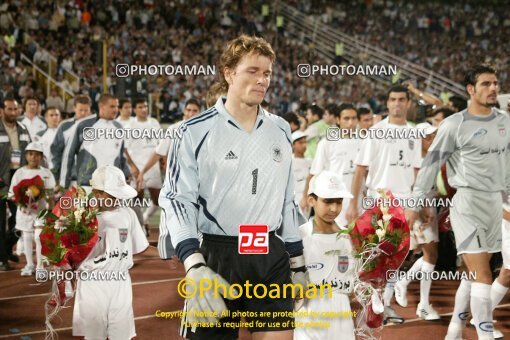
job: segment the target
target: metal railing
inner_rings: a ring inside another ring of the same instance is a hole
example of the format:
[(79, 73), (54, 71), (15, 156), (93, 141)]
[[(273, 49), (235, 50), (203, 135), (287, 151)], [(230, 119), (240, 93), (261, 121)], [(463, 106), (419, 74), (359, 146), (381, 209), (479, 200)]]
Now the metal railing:
[[(284, 27), (287, 33), (302, 41), (311, 44), (315, 47), (316, 53), (332, 61), (336, 57), (335, 48), (337, 43), (342, 43), (344, 52), (343, 57), (353, 63), (363, 64), (396, 65), (401, 73), (401, 78), (416, 79), (420, 78), (425, 79), (428, 91), (438, 95), (443, 91), (447, 91), (460, 96), (465, 97), (465, 90), (462, 85), (437, 73), (422, 66), (413, 63), (374, 46), (354, 37), (332, 28), (320, 22), (318, 17), (307, 16), (295, 8), (286, 4), (281, 1), (277, 1), (275, 5), (275, 13), (284, 17)], [(386, 82), (391, 81), (391, 76), (366, 75), (376, 80)]]

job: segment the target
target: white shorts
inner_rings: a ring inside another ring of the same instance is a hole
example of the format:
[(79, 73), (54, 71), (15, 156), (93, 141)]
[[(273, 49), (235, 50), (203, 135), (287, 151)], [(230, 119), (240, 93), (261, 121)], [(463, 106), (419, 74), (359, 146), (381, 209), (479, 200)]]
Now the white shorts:
[(413, 228), (410, 232), (410, 251), (416, 248), (422, 244), (427, 244), (431, 242), (439, 242), (437, 219), (436, 217), (433, 223), (425, 228), (420, 230), (422, 224), (422, 220), (417, 220), (414, 224)]
[(504, 268), (509, 269), (510, 271), (510, 222), (503, 219), (502, 226), (502, 252), (503, 264)]
[(133, 310), (132, 305), (132, 289), (130, 277), (128, 273), (126, 280), (90, 281), (84, 281), (78, 280), (76, 292), (73, 316), (73, 336), (84, 336), (88, 338), (98, 338), (114, 340), (123, 340), (130, 339), (136, 336)]
[(143, 179), (144, 179), (143, 186), (144, 189), (149, 188), (161, 189), (162, 185), (161, 172), (158, 164), (154, 166), (145, 173)]
[[(327, 293), (323, 298), (318, 297), (306, 300), (304, 306), (298, 311), (295, 319), (296, 325), (294, 332), (294, 340), (312, 339), (329, 340), (335, 340), (339, 339), (339, 334), (342, 340), (355, 340), (354, 328), (354, 324), (351, 312), (349, 296), (341, 293), (333, 293), (330, 299)], [(329, 327), (318, 327), (318, 322), (322, 322), (324, 325), (329, 324)], [(319, 317), (312, 317), (310, 312), (317, 313)], [(299, 315), (302, 313), (307, 313), (308, 317)], [(330, 313), (321, 317), (320, 313)], [(335, 317), (332, 313), (337, 313)]]
[(500, 192), (481, 192), (469, 189), (459, 188), (453, 198), (450, 210), (450, 219), (455, 238), (457, 250), (457, 254), (470, 253), (484, 253), (482, 252), (495, 253), (501, 251), (502, 235), (501, 231), (502, 211), (502, 197)]

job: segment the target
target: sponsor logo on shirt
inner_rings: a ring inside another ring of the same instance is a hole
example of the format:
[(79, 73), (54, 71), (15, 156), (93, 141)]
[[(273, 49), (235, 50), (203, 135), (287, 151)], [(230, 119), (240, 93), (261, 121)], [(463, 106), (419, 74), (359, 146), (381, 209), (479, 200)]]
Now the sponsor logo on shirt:
[(234, 154), (232, 150), (230, 150), (225, 157), (225, 161), (226, 160), (238, 159), (238, 157)]
[(487, 134), (487, 130), (483, 128), (481, 128), (477, 130), (473, 135), (473, 137), (479, 137), (483, 136)]
[(277, 162), (281, 162), (282, 158), (282, 153), (281, 149), (279, 145), (273, 145), (272, 148), (272, 154), (273, 160)]
[(317, 270), (321, 270), (324, 266), (324, 264), (322, 263), (311, 263), (306, 266), (308, 270), (313, 270), (311, 271)]

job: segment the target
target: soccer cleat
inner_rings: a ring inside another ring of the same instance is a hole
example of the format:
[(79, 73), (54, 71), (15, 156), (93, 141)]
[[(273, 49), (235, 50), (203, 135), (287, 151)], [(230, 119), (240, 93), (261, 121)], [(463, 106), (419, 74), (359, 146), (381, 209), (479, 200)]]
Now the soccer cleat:
[(406, 307), (408, 306), (407, 295), (407, 287), (399, 282), (398, 281), (395, 285), (395, 298), (397, 303), (402, 307)]
[(439, 314), (432, 307), (432, 305), (424, 306), (420, 303), (417, 308), (416, 313), (417, 316), (425, 320), (430, 321), (438, 320), (441, 318)]
[(32, 266), (25, 266), (21, 271), (21, 276), (32, 276), (34, 273), (34, 267)]
[(404, 323), (404, 318), (397, 314), (392, 307), (388, 306), (385, 306), (384, 309), (384, 324), (386, 324), (389, 322), (400, 324)]
[[(504, 338), (504, 334), (499, 330), (495, 328), (494, 327), (493, 332), (494, 339), (502, 339)], [(475, 325), (474, 319), (472, 318), (469, 323), (472, 326), (476, 328)], [(494, 321), (493, 319), (493, 323), (496, 323), (495, 319)]]

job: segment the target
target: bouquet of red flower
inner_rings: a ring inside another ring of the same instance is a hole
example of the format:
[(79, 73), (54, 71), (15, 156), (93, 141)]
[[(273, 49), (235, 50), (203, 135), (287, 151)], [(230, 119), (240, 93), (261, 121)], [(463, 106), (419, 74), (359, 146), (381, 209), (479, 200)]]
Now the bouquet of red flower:
[(350, 234), (355, 255), (359, 259), (358, 282), (355, 287), (355, 294), (362, 307), (362, 311), (357, 320), (357, 333), (362, 338), (375, 339), (374, 333), (381, 330), (384, 307), (381, 301), (381, 289), (386, 285), (388, 272), (396, 271), (404, 260), (409, 250), (410, 241), (409, 234), (409, 228), (403, 210), (400, 206), (393, 206), (394, 198), (391, 193), (380, 190), (381, 198), (376, 201), (377, 205), (366, 211), (357, 219), (350, 224), (347, 230), (341, 232)]
[[(97, 215), (97, 208), (83, 205), (73, 206), (71, 202), (84, 202), (89, 201), (84, 189), (74, 187), (62, 196), (52, 211), (46, 210), (41, 212), (38, 217), (43, 223), (43, 228), (40, 236), (41, 252), (56, 271), (65, 271), (69, 270), (76, 271), (95, 245), (98, 239), (97, 230), (98, 226)], [(61, 280), (53, 283), (53, 294), (46, 304), (46, 310), (47, 318), (46, 323), (50, 333), (54, 333), (50, 321), (73, 295), (73, 282)]]
[(37, 202), (41, 199), (46, 197), (46, 191), (43, 179), (38, 175), (29, 179), (25, 179), (21, 181), (15, 186), (13, 188), (14, 197), (13, 199), (16, 204), (21, 207), (30, 209), (37, 210), (38, 208)]

